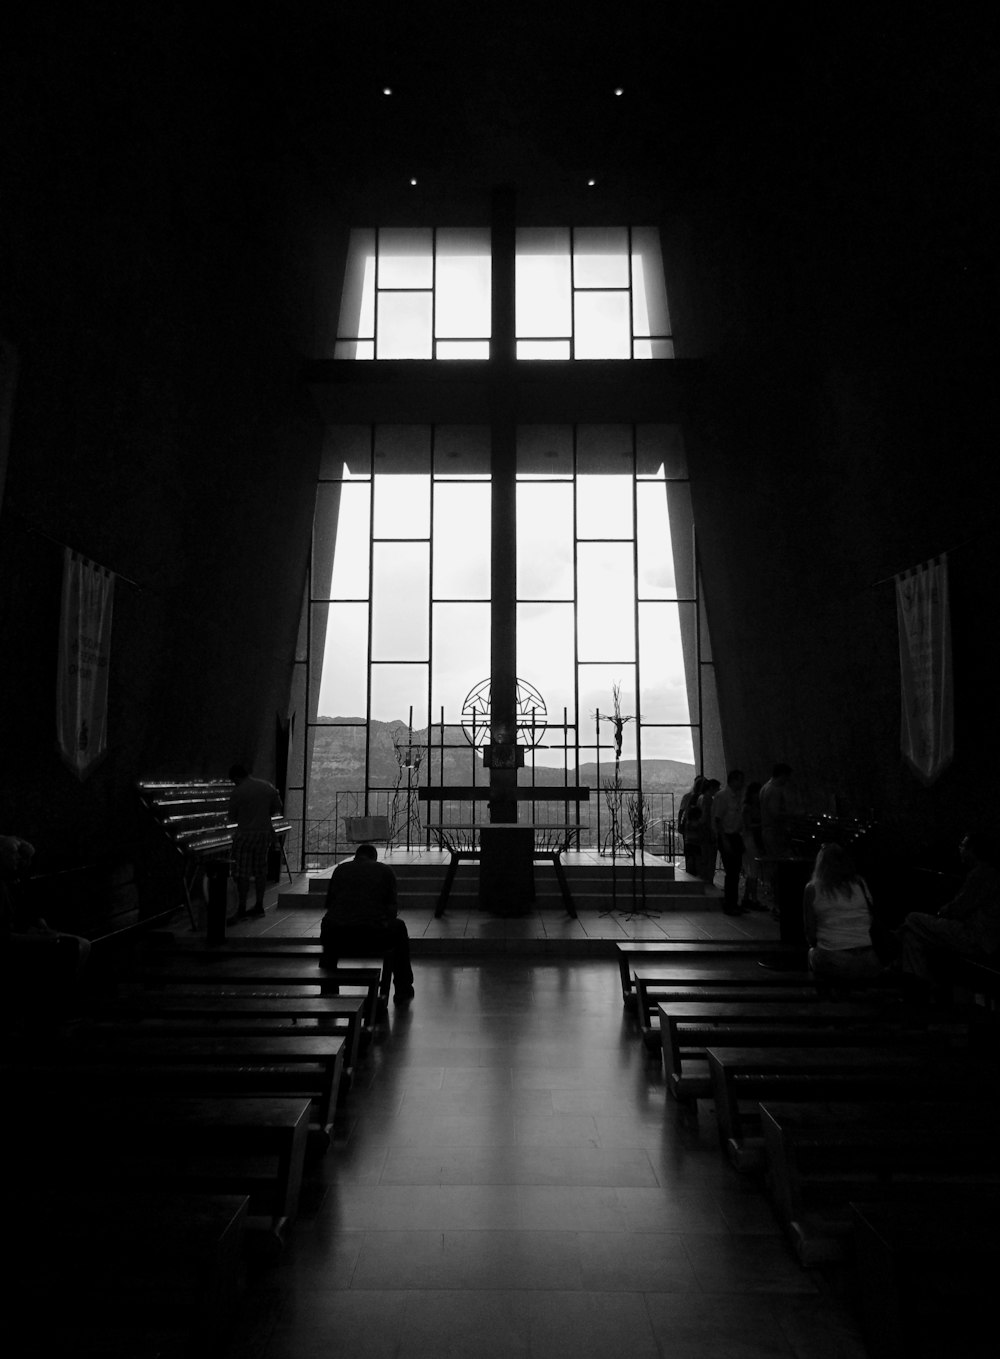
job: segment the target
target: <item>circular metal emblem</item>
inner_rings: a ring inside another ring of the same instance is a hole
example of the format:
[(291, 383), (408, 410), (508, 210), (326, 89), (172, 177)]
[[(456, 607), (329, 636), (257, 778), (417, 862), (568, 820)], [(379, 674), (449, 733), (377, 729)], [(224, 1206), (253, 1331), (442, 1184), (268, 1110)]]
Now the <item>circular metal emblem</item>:
[[(546, 730), (547, 712), (545, 701), (537, 688), (527, 681), (516, 679), (516, 743), (527, 749), (533, 749), (540, 743)], [(489, 742), (491, 718), (491, 682), (489, 678), (481, 681), (470, 690), (463, 702), (461, 719), (464, 732), (470, 744), (478, 748)]]

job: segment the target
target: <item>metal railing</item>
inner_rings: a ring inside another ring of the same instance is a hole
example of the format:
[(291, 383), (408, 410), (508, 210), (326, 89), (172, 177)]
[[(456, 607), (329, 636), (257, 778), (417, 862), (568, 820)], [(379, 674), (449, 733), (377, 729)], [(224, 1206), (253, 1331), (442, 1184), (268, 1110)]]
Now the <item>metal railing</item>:
[[(290, 863), (300, 863), (303, 871), (320, 871), (353, 852), (356, 845), (346, 835), (345, 818), (367, 815), (391, 817), (392, 789), (369, 789), (366, 807), (364, 790), (344, 790), (336, 792), (333, 806), (327, 814), (292, 822), (287, 851)], [(673, 860), (680, 849), (680, 838), (676, 830), (675, 793), (644, 793), (648, 819), (643, 841), (646, 853)], [(572, 815), (573, 824), (579, 824), (578, 847), (610, 854), (608, 840), (611, 817), (603, 790), (594, 790), (590, 802), (579, 804), (578, 821), (575, 809)], [(489, 822), (484, 803), (457, 799), (433, 803), (432, 820), (445, 825), (467, 825), (474, 822)], [(537, 799), (519, 804), (519, 818), (527, 822), (560, 826), (566, 823), (566, 802), (559, 797), (546, 798), (541, 787)], [(437, 846), (422, 817), (419, 824), (409, 819), (409, 844), (416, 851)], [(407, 813), (398, 814), (392, 842), (385, 852), (407, 848)], [(635, 837), (626, 815), (616, 853), (620, 856), (630, 853)], [(623, 806), (635, 790), (622, 788)], [(410, 812), (417, 816), (415, 790)]]

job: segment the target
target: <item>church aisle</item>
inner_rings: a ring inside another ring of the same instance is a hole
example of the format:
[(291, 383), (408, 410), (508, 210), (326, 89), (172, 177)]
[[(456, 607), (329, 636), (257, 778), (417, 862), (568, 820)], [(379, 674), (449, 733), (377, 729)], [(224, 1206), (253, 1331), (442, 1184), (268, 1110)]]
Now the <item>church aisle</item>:
[(273, 1304), (248, 1350), (261, 1359), (331, 1359), (335, 1355), (405, 1359), (444, 1356), (508, 1359), (610, 1359), (614, 1357), (862, 1359), (864, 1350), (845, 1307), (796, 1262), (777, 1228), (759, 1183), (739, 1177), (723, 1159), (705, 1105), (699, 1121), (665, 1096), (663, 1080), (622, 1011), (616, 966), (609, 960), (539, 961), (506, 956), (459, 967), (446, 960), (415, 962), (417, 997), (410, 1010), (391, 1010), (388, 1031), (369, 1053), (332, 1146), (306, 1195), (306, 1206), (282, 1258), (251, 1281), (251, 1309), (267, 1296)]

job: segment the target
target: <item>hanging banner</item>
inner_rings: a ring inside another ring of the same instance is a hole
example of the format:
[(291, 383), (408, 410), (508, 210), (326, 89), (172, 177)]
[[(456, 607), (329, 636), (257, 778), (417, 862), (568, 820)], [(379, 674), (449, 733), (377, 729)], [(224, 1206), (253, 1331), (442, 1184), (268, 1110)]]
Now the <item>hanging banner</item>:
[(917, 775), (927, 783), (933, 782), (953, 758), (953, 697), (947, 559), (945, 555), (896, 577), (897, 612), (899, 632), (901, 680), (901, 750)]
[(64, 561), (57, 686), (57, 735), (61, 755), (82, 781), (106, 751), (107, 700), (114, 577), (112, 573), (66, 548)]

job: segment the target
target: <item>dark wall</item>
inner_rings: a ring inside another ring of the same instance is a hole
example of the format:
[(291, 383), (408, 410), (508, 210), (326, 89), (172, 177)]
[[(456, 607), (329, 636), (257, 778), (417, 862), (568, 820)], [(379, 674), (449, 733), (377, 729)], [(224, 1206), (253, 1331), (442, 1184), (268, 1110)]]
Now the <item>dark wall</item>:
[[(839, 45), (828, 31), (801, 41), (780, 85), (759, 81), (754, 99), (736, 99), (715, 112), (735, 130), (691, 190), (685, 240), (689, 269), (675, 293), (680, 356), (705, 358), (686, 433), (729, 762), (763, 778), (779, 758), (795, 765), (799, 792), (808, 810), (825, 812), (836, 794), (861, 813), (872, 810), (905, 853), (931, 855), (953, 849), (961, 825), (998, 819), (992, 764), (999, 733), (991, 657), (998, 650), (997, 615), (986, 594), (997, 568), (996, 501), (996, 279), (989, 200), (997, 166), (997, 47), (985, 35), (936, 29), (922, 9), (912, 22), (868, 34), (863, 44)], [(947, 549), (950, 555), (956, 713), (954, 765), (928, 790), (906, 767), (899, 749), (899, 665), (893, 575)]]
[[(94, 14), (38, 10), (25, 19), (3, 79), (3, 224), (0, 239), (0, 332), (17, 347), (20, 363), (0, 532), (0, 703), (7, 717), (0, 790), (2, 826), (35, 840), (44, 863), (129, 858), (138, 835), (132, 789), (138, 777), (222, 776), (236, 758), (273, 777), (275, 714), (286, 714), (291, 659), (304, 585), (321, 430), (298, 374), (313, 341), (314, 317), (302, 302), (314, 223), (291, 155), (276, 155), (276, 131), (250, 102), (236, 99), (225, 45), (167, 7), (136, 6), (116, 14), (114, 28), (96, 23)], [(55, 677), (63, 543), (116, 571), (107, 758), (82, 785), (63, 765), (55, 749)]]

